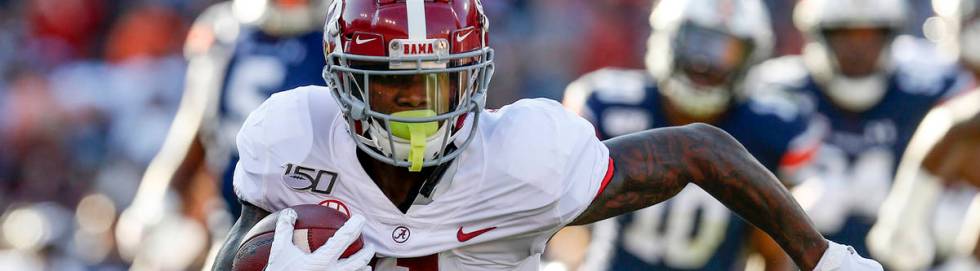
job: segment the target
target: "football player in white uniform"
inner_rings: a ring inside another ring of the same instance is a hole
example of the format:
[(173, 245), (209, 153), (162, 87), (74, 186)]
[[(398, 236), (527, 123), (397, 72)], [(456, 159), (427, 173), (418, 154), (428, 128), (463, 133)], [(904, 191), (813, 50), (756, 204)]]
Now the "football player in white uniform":
[[(392, 0), (370, 1), (338, 0), (329, 8), (324, 38), (327, 65), (323, 72), (329, 87), (302, 87), (274, 95), (249, 116), (236, 139), (241, 157), (235, 172), (235, 188), (244, 208), (216, 261), (215, 270), (228, 270), (243, 235), (266, 214), (300, 204), (323, 203), (350, 214), (354, 222), (341, 228), (344, 233), (360, 231), (368, 245), (365, 254), (377, 254), (369, 266), (361, 255), (345, 260), (310, 260), (337, 253), (318, 252), (296, 256), (295, 250), (277, 246), (270, 258), (294, 260), (297, 264), (281, 263), (268, 267), (289, 266), (295, 270), (372, 269), (379, 270), (537, 270), (546, 241), (563, 226), (587, 224), (650, 206), (673, 196), (693, 182), (734, 211), (772, 236), (804, 270), (882, 270), (876, 262), (862, 258), (845, 246), (828, 241), (819, 234), (785, 188), (730, 135), (712, 126), (701, 124), (644, 131), (600, 142), (592, 125), (552, 100), (538, 99), (522, 100), (497, 110), (484, 110), (483, 104), (492, 70), (493, 51), (488, 47), (487, 22), (479, 0)], [(343, 249), (350, 237), (329, 240), (325, 250)], [(290, 230), (291, 216), (281, 216), (280, 231)]]
[[(944, 270), (980, 270), (977, 258), (979, 250), (975, 250), (980, 223), (980, 198), (975, 197), (975, 190), (966, 189), (960, 180), (980, 187), (980, 167), (975, 166), (980, 154), (980, 91), (972, 90), (966, 94), (952, 99), (929, 113), (913, 137), (903, 157), (895, 179), (895, 184), (881, 210), (878, 221), (869, 235), (869, 245), (874, 256), (890, 266), (903, 270), (925, 270), (935, 263), (943, 263)], [(975, 80), (980, 73), (980, 0), (956, 0), (952, 1), (933, 1), (934, 9), (950, 30), (949, 36), (943, 39), (944, 43), (958, 53), (960, 64), (967, 79), (962, 81), (965, 88), (975, 87)]]

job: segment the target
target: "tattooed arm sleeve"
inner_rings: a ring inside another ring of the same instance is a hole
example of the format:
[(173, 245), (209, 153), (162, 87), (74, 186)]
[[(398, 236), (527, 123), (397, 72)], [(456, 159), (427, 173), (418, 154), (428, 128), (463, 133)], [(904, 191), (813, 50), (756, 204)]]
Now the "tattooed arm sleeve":
[(815, 230), (808, 217), (777, 178), (764, 167), (733, 138), (722, 130), (706, 124), (695, 124), (685, 126), (650, 130), (611, 139), (603, 142), (608, 146), (615, 168), (614, 176), (606, 188), (572, 224), (587, 224), (650, 206), (674, 196), (689, 183), (696, 184), (743, 218), (765, 231), (805, 270), (810, 270), (816, 265), (827, 246), (825, 239)]
[(231, 270), (234, 259), (242, 239), (249, 230), (263, 218), (270, 213), (247, 202), (241, 201), (242, 205), (241, 215), (231, 229), (225, 242), (217, 254), (212, 267), (213, 271), (227, 270)]

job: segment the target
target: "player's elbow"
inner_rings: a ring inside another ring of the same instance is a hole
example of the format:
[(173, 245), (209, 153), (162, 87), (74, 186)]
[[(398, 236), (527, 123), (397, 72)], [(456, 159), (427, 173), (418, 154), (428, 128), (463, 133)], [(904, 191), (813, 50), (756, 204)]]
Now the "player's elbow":
[(692, 124), (686, 125), (683, 127), (691, 131), (689, 132), (694, 134), (693, 137), (698, 139), (699, 142), (705, 146), (718, 147), (722, 148), (722, 150), (726, 150), (730, 148), (742, 149), (741, 144), (725, 131), (712, 125), (703, 123), (696, 123)]
[(683, 127), (697, 142), (695, 144), (700, 151), (694, 151), (698, 155), (697, 159), (710, 164), (737, 162), (745, 160), (755, 160), (750, 153), (733, 137), (725, 131), (717, 127), (708, 124), (700, 123), (696, 123), (687, 125)]

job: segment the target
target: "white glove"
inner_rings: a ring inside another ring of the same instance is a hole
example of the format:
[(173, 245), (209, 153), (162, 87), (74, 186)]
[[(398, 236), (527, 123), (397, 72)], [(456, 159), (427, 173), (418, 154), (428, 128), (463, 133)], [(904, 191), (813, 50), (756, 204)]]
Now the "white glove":
[(842, 245), (828, 240), (828, 247), (823, 254), (814, 271), (882, 271), (883, 267), (877, 262), (873, 260), (864, 258), (856, 253), (852, 247)]
[(366, 243), (361, 250), (345, 259), (339, 259), (341, 255), (359, 236), (365, 223), (363, 216), (354, 215), (321, 247), (309, 254), (301, 250), (293, 242), (294, 224), (298, 214), (293, 210), (288, 208), (281, 211), (278, 218), (269, 260), (266, 271), (321, 271), (325, 270), (336, 271), (371, 271), (369, 264), (375, 254), (374, 247)]

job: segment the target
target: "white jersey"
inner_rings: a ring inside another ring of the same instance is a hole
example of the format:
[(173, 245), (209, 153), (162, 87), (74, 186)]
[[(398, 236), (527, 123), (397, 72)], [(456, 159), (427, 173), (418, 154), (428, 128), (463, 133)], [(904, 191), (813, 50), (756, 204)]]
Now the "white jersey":
[[(363, 215), (368, 221), (363, 233), (364, 240), (376, 246), (378, 260), (374, 270), (538, 270), (541, 255), (548, 239), (587, 208), (602, 186), (610, 166), (608, 150), (595, 136), (594, 128), (588, 122), (563, 108), (559, 103), (544, 99), (522, 100), (496, 111), (489, 110), (481, 113), (474, 139), (450, 167), (429, 198), (419, 197), (407, 212), (403, 213), (389, 200), (369, 177), (357, 160), (355, 144), (339, 108), (327, 88), (309, 86), (275, 94), (248, 117), (237, 139), (241, 159), (237, 166), (234, 179), (235, 191), (241, 199), (271, 212), (299, 204), (322, 204), (334, 206), (346, 212)], [(456, 141), (462, 143), (472, 126), (467, 122)]]

